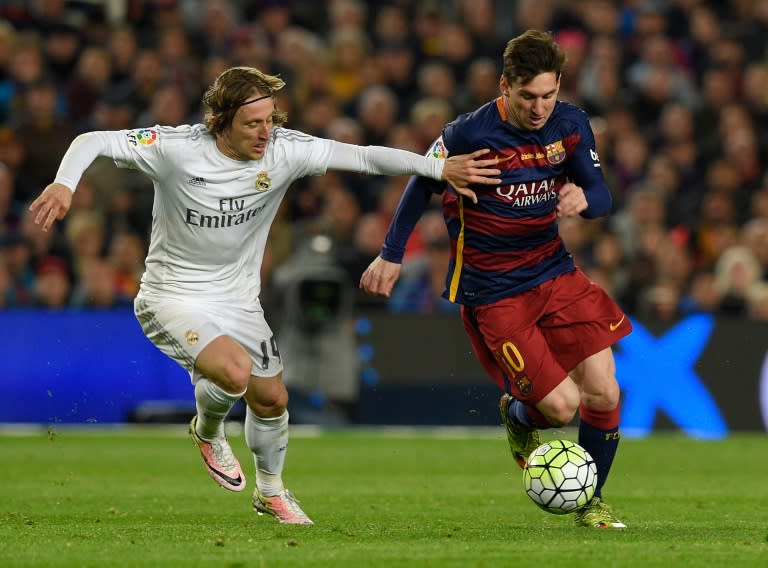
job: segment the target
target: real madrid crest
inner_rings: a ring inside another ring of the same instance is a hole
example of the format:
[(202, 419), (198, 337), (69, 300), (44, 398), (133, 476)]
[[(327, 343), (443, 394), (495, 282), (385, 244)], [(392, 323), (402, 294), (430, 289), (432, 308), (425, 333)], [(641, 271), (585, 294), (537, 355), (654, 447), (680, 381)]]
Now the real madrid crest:
[(188, 344), (191, 345), (195, 345), (199, 341), (199, 337), (198, 333), (192, 330), (188, 330), (185, 335), (186, 335), (186, 339)]
[(270, 189), (272, 182), (267, 173), (262, 171), (257, 174), (255, 182), (255, 187), (257, 190), (262, 192)]

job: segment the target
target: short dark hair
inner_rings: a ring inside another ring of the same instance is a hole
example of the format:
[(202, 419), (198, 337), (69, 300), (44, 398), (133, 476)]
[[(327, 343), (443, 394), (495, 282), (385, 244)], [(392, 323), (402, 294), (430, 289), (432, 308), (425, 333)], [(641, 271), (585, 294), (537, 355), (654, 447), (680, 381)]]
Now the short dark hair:
[[(276, 92), (284, 87), (285, 83), (280, 77), (267, 74), (253, 67), (239, 66), (228, 69), (220, 74), (206, 92), (202, 100), (206, 107), (204, 118), (204, 124), (214, 135), (218, 135), (231, 125), (234, 116), (240, 106), (253, 97), (255, 92), (261, 95), (273, 96)], [(278, 110), (276, 103), (272, 117), (275, 125), (279, 126), (285, 123), (287, 116), (285, 112)]]
[(533, 78), (542, 73), (554, 72), (559, 79), (566, 60), (565, 53), (556, 41), (551, 33), (533, 29), (530, 29), (509, 41), (503, 53), (503, 74), (510, 84), (519, 80), (523, 85), (530, 82)]

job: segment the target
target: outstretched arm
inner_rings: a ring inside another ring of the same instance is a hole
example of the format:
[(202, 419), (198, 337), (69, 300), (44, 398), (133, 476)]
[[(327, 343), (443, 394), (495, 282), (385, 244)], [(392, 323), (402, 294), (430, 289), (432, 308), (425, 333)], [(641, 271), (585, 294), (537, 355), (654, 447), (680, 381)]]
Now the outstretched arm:
[(372, 175), (415, 175), (449, 182), (459, 194), (465, 195), (476, 202), (476, 195), (467, 187), (473, 184), (486, 185), (498, 185), (501, 181), (498, 177), (500, 170), (492, 167), (498, 163), (498, 159), (480, 159), (489, 150), (481, 149), (468, 154), (451, 156), (447, 159), (419, 155), (408, 151), (380, 146), (360, 146), (338, 142), (334, 142), (327, 169), (354, 171)]
[(48, 231), (56, 220), (62, 220), (71, 207), (72, 195), (83, 173), (98, 156), (103, 154), (108, 149), (108, 139), (105, 133), (93, 132), (80, 135), (76, 137), (63, 157), (54, 182), (47, 186), (41, 194), (29, 205), (29, 210), (35, 213), (34, 223), (42, 225), (42, 231)]

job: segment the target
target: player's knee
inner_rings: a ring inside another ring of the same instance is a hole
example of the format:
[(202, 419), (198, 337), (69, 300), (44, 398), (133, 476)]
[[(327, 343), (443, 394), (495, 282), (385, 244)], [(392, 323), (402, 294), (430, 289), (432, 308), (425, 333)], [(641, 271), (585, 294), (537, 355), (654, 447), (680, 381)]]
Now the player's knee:
[(600, 411), (610, 411), (614, 409), (619, 405), (620, 399), (620, 387), (615, 379), (601, 381), (597, 386), (584, 391), (582, 394), (582, 403), (589, 409)]
[(581, 402), (580, 392), (573, 381), (563, 381), (563, 383), (545, 397), (537, 406), (552, 427), (563, 427), (571, 423), (575, 416)]
[(288, 394), (284, 384), (280, 381), (264, 378), (256, 377), (251, 382), (245, 396), (246, 401), (248, 405), (258, 416), (267, 417), (275, 417), (280, 416), (285, 412), (288, 402)]
[(546, 397), (538, 407), (551, 426), (556, 428), (567, 426), (574, 418), (579, 405), (578, 399), (573, 399), (573, 397), (561, 396)]
[(262, 407), (271, 410), (270, 414), (275, 413), (279, 415), (284, 411), (287, 406), (288, 399), (288, 395), (284, 388), (280, 390), (273, 390), (261, 394), (258, 401)]
[(223, 371), (224, 379), (228, 386), (235, 392), (243, 392), (248, 386), (251, 374), (252, 364), (250, 357), (245, 353), (241, 354), (237, 354), (229, 358), (224, 365)]
[(551, 426), (557, 428), (564, 427), (571, 423), (576, 415), (577, 406), (575, 409), (572, 405), (564, 404), (556, 404), (547, 409), (544, 414)]

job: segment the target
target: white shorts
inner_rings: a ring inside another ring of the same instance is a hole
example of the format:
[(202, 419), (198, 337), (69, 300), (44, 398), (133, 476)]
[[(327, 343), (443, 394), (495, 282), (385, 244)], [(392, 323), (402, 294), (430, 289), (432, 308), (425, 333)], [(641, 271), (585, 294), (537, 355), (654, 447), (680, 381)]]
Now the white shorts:
[(283, 365), (272, 330), (266, 322), (261, 304), (257, 304), (249, 309), (239, 308), (227, 305), (198, 302), (188, 299), (184, 301), (138, 297), (134, 301), (134, 312), (147, 338), (159, 349), (187, 370), (194, 384), (201, 375), (195, 369), (195, 362), (201, 351), (216, 338), (223, 335), (229, 336), (245, 348), (252, 360), (251, 374), (255, 376), (272, 377), (282, 372)]

